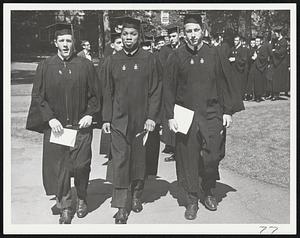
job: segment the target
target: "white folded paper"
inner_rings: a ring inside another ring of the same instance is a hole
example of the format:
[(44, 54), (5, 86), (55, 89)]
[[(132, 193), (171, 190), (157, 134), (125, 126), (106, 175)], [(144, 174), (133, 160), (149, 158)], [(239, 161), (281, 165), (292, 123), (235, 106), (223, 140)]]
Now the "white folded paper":
[(71, 147), (74, 147), (76, 139), (77, 131), (77, 130), (70, 129), (64, 128), (62, 133), (58, 135), (52, 131), (51, 130), (50, 142)]
[(176, 133), (179, 132), (184, 133), (182, 134), (187, 134), (192, 122), (194, 114), (194, 111), (191, 110), (176, 104), (175, 103), (174, 110), (174, 118), (176, 121), (178, 125), (178, 128)]

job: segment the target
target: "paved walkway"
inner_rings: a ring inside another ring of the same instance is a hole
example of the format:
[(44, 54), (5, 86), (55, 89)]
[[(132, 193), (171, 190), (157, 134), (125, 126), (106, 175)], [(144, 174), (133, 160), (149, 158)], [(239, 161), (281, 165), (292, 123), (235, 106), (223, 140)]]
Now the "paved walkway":
[[(290, 209), (289, 198), (289, 189), (284, 188), (241, 176), (223, 168), (220, 169), (221, 178), (215, 190), (219, 203), (218, 211), (210, 212), (201, 205), (196, 220), (190, 221), (184, 219), (184, 196), (181, 189), (177, 186), (174, 162), (164, 163), (165, 154), (160, 154), (158, 177), (149, 179), (146, 184), (144, 194), (144, 209), (140, 214), (131, 213), (128, 220), (128, 224), (253, 224), (289, 224)], [(11, 160), (11, 224), (58, 224), (59, 215), (52, 215), (51, 208), (55, 203), (54, 197), (46, 197), (42, 184), (41, 167), (42, 145), (42, 136), (36, 133), (27, 132), (34, 136), (34, 140), (29, 141), (26, 133), (20, 129), (13, 132), (20, 135), (12, 137)], [(72, 222), (74, 224), (113, 224), (116, 210), (110, 207), (111, 195), (111, 184), (105, 182), (106, 166), (101, 165), (107, 160), (99, 153), (99, 141), (101, 134), (101, 130), (94, 130), (92, 167), (88, 192), (89, 214), (81, 220), (75, 216)], [(25, 125), (27, 113), (25, 109), (29, 107), (30, 99), (29, 93), (33, 85), (14, 85), (11, 89), (12, 117), (12, 127)]]

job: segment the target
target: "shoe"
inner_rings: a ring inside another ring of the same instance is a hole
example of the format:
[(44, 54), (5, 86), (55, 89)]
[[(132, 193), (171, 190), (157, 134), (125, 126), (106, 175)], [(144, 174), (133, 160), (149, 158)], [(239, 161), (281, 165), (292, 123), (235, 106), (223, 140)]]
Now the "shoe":
[(172, 146), (168, 145), (167, 144), (162, 152), (163, 153), (169, 154), (173, 154), (174, 152), (174, 148)]
[(274, 101), (279, 100), (279, 97), (273, 97), (272, 96), (271, 101)]
[(71, 221), (73, 217), (73, 213), (71, 209), (70, 208), (66, 208), (62, 210), (60, 216), (59, 220), (59, 224), (71, 224)]
[(207, 209), (211, 211), (216, 211), (217, 209), (217, 201), (215, 197), (211, 195), (209, 195), (205, 197), (204, 204)]
[(264, 98), (267, 100), (271, 100), (272, 99), (272, 95), (269, 96)]
[(187, 207), (184, 215), (187, 220), (193, 220), (197, 217), (197, 213), (198, 209), (199, 209), (198, 204), (188, 204), (188, 206)]
[(77, 199), (76, 212), (78, 218), (82, 218), (86, 216), (88, 213), (88, 209), (87, 204), (85, 200)]
[(133, 212), (138, 213), (142, 211), (143, 209), (142, 203), (140, 199), (136, 198), (133, 198), (132, 201), (132, 211), (135, 211)]
[(128, 214), (125, 208), (119, 208), (118, 212), (116, 213), (114, 217), (115, 217), (115, 224), (127, 224)]
[(171, 156), (169, 156), (164, 159), (165, 161), (166, 162), (170, 162), (175, 161), (175, 157), (173, 153)]

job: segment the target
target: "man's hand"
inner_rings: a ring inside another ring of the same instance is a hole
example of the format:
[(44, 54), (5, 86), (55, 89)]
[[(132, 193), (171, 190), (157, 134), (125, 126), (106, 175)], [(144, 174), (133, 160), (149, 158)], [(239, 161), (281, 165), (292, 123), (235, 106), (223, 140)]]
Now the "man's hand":
[(232, 120), (232, 116), (227, 114), (224, 114), (223, 117), (223, 126), (226, 126), (226, 128), (229, 128), (233, 121)]
[(146, 129), (146, 130), (151, 132), (152, 131), (154, 130), (155, 126), (155, 122), (153, 120), (149, 119), (147, 119), (144, 125), (144, 129)]
[(90, 126), (92, 122), (92, 116), (88, 115), (84, 116), (79, 122), (79, 128), (86, 128)]
[(230, 62), (234, 62), (235, 61), (235, 57), (230, 57), (229, 60)]
[(176, 120), (174, 119), (169, 119), (168, 123), (169, 121), (169, 129), (174, 132), (176, 133), (178, 129), (178, 125)]
[(252, 58), (254, 61), (257, 57), (257, 53), (255, 51), (252, 57)]
[(103, 124), (102, 129), (105, 133), (111, 133), (110, 127), (110, 123), (108, 122), (107, 122)]
[(49, 125), (54, 133), (62, 133), (63, 131), (63, 127), (61, 123), (56, 119), (54, 119), (56, 118), (52, 119), (49, 121)]

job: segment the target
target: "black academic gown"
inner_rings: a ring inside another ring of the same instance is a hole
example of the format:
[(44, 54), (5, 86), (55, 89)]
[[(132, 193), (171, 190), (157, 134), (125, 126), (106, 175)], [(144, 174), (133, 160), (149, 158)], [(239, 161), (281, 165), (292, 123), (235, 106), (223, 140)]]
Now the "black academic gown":
[[(88, 115), (94, 116), (97, 111), (99, 111), (99, 106), (97, 97), (98, 93), (98, 88), (95, 69), (90, 61), (84, 58), (75, 56), (64, 62), (57, 54), (39, 63), (36, 71), (36, 75), (33, 83), (32, 98), (27, 120), (26, 129), (42, 133), (44, 133), (43, 154), (43, 182), (47, 195), (56, 195), (58, 191), (60, 172), (67, 167), (71, 172), (76, 166), (77, 156), (81, 156), (82, 161), (91, 159), (91, 136), (88, 137), (88, 141), (80, 141), (81, 148), (72, 148), (56, 144), (50, 143), (49, 139), (51, 130), (48, 124), (49, 120), (55, 118), (59, 120), (63, 127), (67, 125), (77, 126), (79, 121), (83, 116)], [(78, 153), (72, 153), (72, 149), (78, 151)], [(89, 132), (91, 135), (91, 127)], [(88, 153), (81, 153), (84, 151)]]
[[(174, 51), (168, 58), (166, 69), (166, 77), (164, 83), (164, 100), (167, 119), (174, 119), (174, 105), (177, 104), (194, 111), (194, 116), (191, 127), (186, 135), (179, 133), (176, 134), (176, 169), (178, 181), (187, 191), (194, 192), (198, 191), (199, 185), (198, 176), (202, 173), (203, 177), (209, 177), (214, 181), (219, 179), (218, 168), (219, 161), (224, 157), (224, 153), (222, 143), (224, 143), (224, 134), (222, 134), (222, 114), (234, 114), (238, 109), (237, 105), (242, 103), (240, 96), (240, 89), (232, 79), (225, 76), (219, 57), (216, 49), (203, 44), (200, 50), (196, 52), (191, 51), (188, 46), (184, 46)], [(231, 72), (230, 65), (224, 69)], [(212, 140), (210, 136), (217, 136), (216, 140)], [(222, 55), (224, 53), (222, 48), (219, 53)], [(239, 100), (234, 103), (233, 98)], [(228, 61), (228, 57), (224, 57)], [(231, 86), (235, 83), (235, 87)], [(218, 141), (218, 145), (214, 142)]]
[(266, 70), (268, 66), (268, 60), (269, 58), (268, 49), (267, 45), (263, 44), (260, 48), (256, 49), (257, 57), (252, 65), (249, 75), (251, 81), (253, 81), (254, 87), (254, 91), (255, 97), (261, 97), (265, 93), (266, 85)]
[[(166, 114), (164, 108), (165, 107), (162, 107), (161, 114), (162, 132), (161, 141), (170, 146), (175, 146), (175, 136), (174, 132), (170, 131), (169, 128), (168, 123), (168, 119), (166, 118)], [(173, 50), (170, 45), (166, 45), (162, 47), (161, 50), (156, 52), (158, 58), (163, 70), (161, 72), (163, 82), (164, 81), (165, 75), (164, 76), (165, 73), (166, 65), (168, 57), (172, 52)], [(162, 93), (163, 95), (164, 93), (164, 88)], [(163, 99), (161, 100), (164, 100), (164, 96)], [(164, 104), (163, 101), (162, 104)]]
[(241, 97), (243, 98), (244, 95), (246, 90), (247, 72), (247, 56), (248, 58), (247, 48), (246, 48), (241, 45), (238, 48), (234, 47), (232, 49), (230, 57), (235, 57), (235, 61), (231, 63), (232, 68), (234, 77), (237, 77), (237, 81), (239, 82), (241, 90)]
[(286, 91), (286, 77), (288, 69), (287, 52), (287, 41), (283, 38), (276, 42), (275, 44), (275, 51), (273, 51), (273, 78), (272, 82), (273, 88), (273, 92), (281, 92)]
[[(161, 103), (161, 92), (162, 86), (158, 76), (156, 61), (154, 55), (144, 50), (139, 48), (137, 52), (132, 56), (128, 56), (123, 50), (107, 58), (104, 63), (103, 74), (105, 84), (105, 88), (103, 98), (103, 121), (111, 123), (111, 129), (125, 140), (128, 145), (132, 145), (135, 140), (137, 134), (143, 131), (145, 122), (148, 118), (158, 123)], [(145, 151), (141, 148), (133, 148), (138, 154), (127, 154), (126, 158), (118, 158), (115, 162), (112, 156), (112, 163), (115, 171), (118, 171), (113, 176), (113, 182), (114, 186), (124, 188), (128, 187), (133, 178), (143, 179), (148, 171), (144, 171), (145, 163)], [(132, 168), (129, 173), (127, 163), (131, 163), (130, 166)], [(133, 156), (139, 160), (136, 162), (131, 160)], [(113, 144), (117, 145), (117, 141)]]

